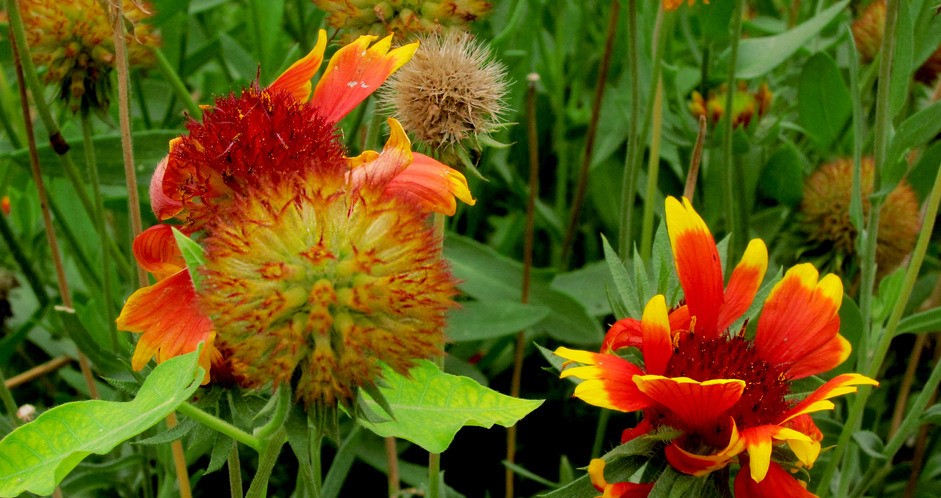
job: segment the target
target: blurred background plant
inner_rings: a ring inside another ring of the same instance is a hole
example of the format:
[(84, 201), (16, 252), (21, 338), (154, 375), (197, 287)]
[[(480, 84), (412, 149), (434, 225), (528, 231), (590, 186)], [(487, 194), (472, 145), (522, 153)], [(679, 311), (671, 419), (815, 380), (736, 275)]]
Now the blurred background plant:
[[(849, 1), (717, 0), (709, 2), (530, 0), (380, 2), (283, 0), (161, 0), (152, 3), (122, 2), (130, 75), (130, 124), (137, 189), (145, 195), (151, 175), (173, 139), (202, 114), (199, 104), (275, 77), (315, 46), (318, 27), (329, 29), (327, 56), (360, 34), (397, 34), (396, 45), (420, 38), (423, 47), (395, 79), (340, 122), (343, 141), (350, 150), (381, 149), (386, 117), (400, 118), (417, 148), (464, 171), (476, 202), (443, 220), (444, 252), (462, 292), (448, 318), (444, 371), (468, 377), (496, 391), (545, 402), (517, 424), (512, 454), (504, 429), (463, 428), (440, 458), (444, 486), (429, 483), (428, 448), (340, 424), (338, 439), (328, 438), (322, 454), (326, 475), (322, 496), (428, 495), (431, 487), (438, 496), (529, 496), (558, 490), (556, 496), (597, 496), (584, 477), (589, 460), (616, 448), (623, 429), (636, 425), (635, 415), (602, 410), (571, 399), (573, 384), (559, 379), (550, 352), (558, 346), (597, 350), (605, 330), (619, 318), (636, 317), (649, 296), (677, 286), (670, 276), (653, 271), (673, 261), (661, 226), (665, 195), (679, 196), (693, 175), (693, 203), (720, 242), (722, 261), (739, 260), (747, 240), (760, 236), (769, 246), (768, 286), (783, 267), (806, 261), (843, 278), (842, 330), (854, 352), (834, 373), (858, 371), (881, 381), (880, 387), (836, 400), (837, 410), (814, 416), (828, 448), (809, 472), (810, 489), (820, 496), (937, 496), (941, 491), (941, 448), (936, 425), (941, 290), (936, 221), (941, 157), (941, 107), (933, 60), (941, 45), (941, 18), (930, 0)], [(20, 405), (34, 405), (39, 414), (74, 399), (130, 400), (148, 374), (131, 375), (131, 335), (114, 333), (115, 311), (139, 285), (131, 252), (131, 214), (138, 203), (145, 227), (157, 222), (147, 202), (129, 201), (119, 122), (113, 27), (102, 2), (5, 1), (21, 8), (25, 42), (38, 72), (25, 125), (13, 53), (12, 16), (3, 14), (0, 35), (0, 195), (5, 201), (0, 220), (0, 370), (6, 375), (2, 435), (23, 422), (13, 416)], [(257, 449), (206, 428), (198, 413), (184, 407), (176, 430), (157, 423), (126, 444), (85, 459), (59, 485), (67, 496), (162, 496), (175, 494), (181, 472), (189, 475), (194, 496), (214, 496), (231, 485), (222, 468), (228, 459), (250, 477), (262, 463)], [(268, 395), (189, 386), (184, 378), (176, 393), (195, 393), (189, 404), (226, 419), (247, 435), (266, 424)], [(270, 477), (269, 494), (285, 497), (297, 488), (302, 458), (285, 450)], [(52, 234), (61, 248), (60, 271), (47, 235), (39, 188), (46, 192)], [(34, 129), (43, 188), (31, 171), (28, 129)], [(184, 467), (176, 466), (168, 441), (182, 438)], [(460, 124), (439, 119), (433, 106), (456, 113)], [(449, 83), (474, 95), (447, 100)], [(803, 389), (809, 392), (827, 378), (812, 378)], [(77, 360), (84, 355), (90, 366), (84, 376)], [(664, 483), (661, 496), (681, 495)]]

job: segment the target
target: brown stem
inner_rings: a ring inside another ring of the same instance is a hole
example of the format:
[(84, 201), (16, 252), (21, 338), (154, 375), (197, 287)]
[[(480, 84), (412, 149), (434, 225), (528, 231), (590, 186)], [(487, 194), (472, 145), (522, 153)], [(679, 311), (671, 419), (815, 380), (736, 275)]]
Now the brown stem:
[[(57, 282), (63, 305), (69, 308), (74, 308), (70, 291), (66, 279), (61, 254), (55, 234), (46, 191), (40, 168), (39, 160), (29, 106), (29, 102), (20, 54), (11, 27), (10, 32), (10, 40), (11, 44), (25, 127), (32, 175), (36, 185), (45, 231), (56, 273)], [(88, 360), (83, 353), (78, 352), (80, 368), (92, 398), (99, 399), (98, 393)]]
[(702, 156), (704, 143), (706, 132), (706, 119), (704, 115), (700, 115), (698, 123), (699, 127), (696, 143), (693, 152), (684, 190), (684, 196), (692, 202), (697, 182), (698, 174)]
[(395, 437), (385, 437), (385, 447), (388, 463), (388, 471), (387, 475), (388, 479), (388, 493), (390, 498), (398, 496), (400, 492), (400, 480), (398, 462), (398, 456)]
[(6, 387), (11, 389), (60, 369), (71, 362), (72, 358), (65, 356), (59, 356), (42, 364), (9, 378), (5, 382)]
[(596, 86), (592, 112), (586, 137), (586, 145), (580, 169), (579, 176), (561, 251), (561, 263), (563, 267), (567, 266), (577, 229), (580, 210), (586, 196), (589, 168), (593, 152), (593, 147), (596, 136), (600, 114), (600, 109), (604, 94), (611, 56), (619, 18), (620, 0), (612, 0), (605, 45)]
[[(538, 192), (538, 176), (539, 172), (538, 149), (538, 143), (535, 102), (536, 98), (536, 84), (539, 79), (539, 74), (533, 73), (528, 76), (527, 107), (527, 130), (529, 153), (529, 193), (527, 205), (524, 240), (523, 263), (523, 274), (521, 294), (521, 301), (524, 305), (529, 302), (531, 271), (533, 264), (533, 255), (535, 223), (535, 204)], [(511, 396), (518, 397), (520, 393), (522, 370), (525, 348), (525, 331), (519, 331), (516, 338), (514, 354), (514, 365), (510, 391)], [(506, 461), (511, 464), (515, 462), (516, 450), (517, 427), (514, 425), (508, 428)], [(505, 482), (506, 498), (514, 498), (514, 471), (508, 466), (505, 472)]]

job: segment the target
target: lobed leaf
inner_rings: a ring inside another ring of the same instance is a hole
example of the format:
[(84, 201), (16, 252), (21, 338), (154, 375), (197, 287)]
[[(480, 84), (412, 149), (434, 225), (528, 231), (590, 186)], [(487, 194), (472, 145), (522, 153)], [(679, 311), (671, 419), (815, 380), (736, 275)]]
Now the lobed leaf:
[[(408, 440), (433, 453), (443, 452), (450, 444), (460, 428), (470, 426), (489, 428), (496, 424), (506, 427), (511, 426), (542, 404), (543, 400), (528, 400), (510, 397), (483, 386), (469, 378), (444, 373), (432, 362), (422, 359), (405, 377), (383, 364), (383, 386), (378, 388), (391, 407), (393, 420), (377, 423), (361, 420), (362, 424), (378, 435), (385, 437), (392, 436)], [(374, 410), (380, 410), (379, 404), (370, 398), (365, 401)]]
[(90, 454), (105, 454), (121, 443), (158, 423), (195, 392), (203, 378), (203, 371), (198, 365), (199, 350), (167, 360), (158, 365), (147, 378), (135, 398), (128, 402), (114, 402), (95, 400), (66, 403), (44, 413), (34, 421), (19, 428), (0, 441), (0, 497), (14, 497), (26, 491), (41, 495), (49, 495), (75, 466)]

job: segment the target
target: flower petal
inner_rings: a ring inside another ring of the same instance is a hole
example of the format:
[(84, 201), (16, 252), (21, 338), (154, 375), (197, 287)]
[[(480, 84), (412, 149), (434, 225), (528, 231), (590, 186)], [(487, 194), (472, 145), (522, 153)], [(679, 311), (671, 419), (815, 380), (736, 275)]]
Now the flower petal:
[(761, 482), (756, 482), (751, 476), (749, 462), (744, 462), (735, 479), (734, 490), (735, 498), (798, 498), (815, 497), (812, 493), (808, 492), (802, 484), (777, 463), (771, 462), (765, 477)]
[(648, 419), (644, 418), (635, 427), (626, 429), (622, 431), (621, 442), (623, 444), (643, 435), (649, 434), (655, 429)]
[(829, 399), (841, 395), (858, 392), (856, 386), (863, 385), (879, 386), (878, 382), (860, 374), (849, 373), (839, 375), (824, 384), (788, 411), (782, 423), (786, 422), (800, 415), (820, 411), (833, 409), (834, 405)]
[(327, 35), (325, 29), (320, 29), (318, 33), (318, 42), (307, 55), (293, 64), (283, 73), (266, 89), (270, 92), (279, 91), (288, 91), (299, 102), (305, 102), (309, 99), (312, 87), (311, 80), (318, 70), (322, 62), (327, 42)]
[(641, 322), (633, 318), (623, 318), (612, 325), (604, 337), (600, 351), (603, 353), (611, 353), (625, 347), (640, 347), (643, 341)]
[(689, 452), (680, 447), (679, 441), (674, 441), (665, 448), (665, 455), (671, 466), (681, 472), (695, 476), (702, 476), (724, 467), (737, 455), (744, 450), (744, 443), (737, 430), (734, 422), (731, 418), (731, 432), (729, 442), (725, 448), (716, 453), (707, 455), (701, 455)]
[(659, 294), (649, 300), (644, 310), (641, 324), (643, 337), (641, 348), (647, 373), (660, 375), (666, 372), (667, 365), (673, 352), (673, 346), (669, 320), (664, 296)]
[(723, 331), (746, 312), (751, 305), (767, 270), (768, 256), (765, 244), (759, 239), (753, 239), (749, 244), (740, 262), (733, 271), (724, 293), (724, 302), (718, 317), (717, 329)]
[(184, 269), (150, 286), (139, 289), (129, 297), (116, 321), (117, 329), (142, 333), (132, 359), (132, 367), (136, 370), (141, 370), (154, 355), (158, 363), (170, 358), (196, 350), (199, 341), (206, 343), (200, 355), (200, 363), (206, 371), (204, 383), (208, 382), (211, 358), (218, 355), (212, 343), (214, 336), (211, 320), (199, 310), (197, 295), (188, 271)]
[(627, 412), (639, 410), (650, 406), (650, 399), (639, 392), (632, 378), (643, 373), (638, 367), (615, 355), (594, 353), (585, 351), (573, 350), (563, 347), (556, 350), (555, 355), (587, 366), (567, 368), (561, 372), (560, 378), (573, 376), (583, 380), (576, 387), (573, 395), (592, 405)]
[(821, 450), (821, 442), (824, 436), (808, 414), (802, 414), (788, 421), (785, 425), (809, 437), (810, 441), (796, 440), (789, 440), (788, 445), (792, 451), (801, 463), (808, 468), (812, 467), (819, 455)]
[(605, 461), (600, 458), (592, 459), (588, 467), (588, 473), (592, 484), (598, 491), (603, 493), (600, 498), (646, 498), (653, 487), (654, 483), (632, 483), (628, 482), (608, 483), (604, 476)]
[(773, 440), (798, 441), (808, 443), (812, 442), (810, 437), (795, 430), (775, 425), (762, 425), (764, 426), (751, 427), (741, 431), (741, 436), (749, 456), (751, 478), (756, 482), (761, 482), (767, 474), (771, 459)]
[(418, 47), (418, 43), (413, 43), (391, 50), (392, 34), (369, 46), (377, 36), (362, 36), (350, 44), (339, 49), (330, 60), (324, 73), (314, 91), (312, 102), (322, 116), (329, 121), (337, 122), (373, 92), (395, 71), (411, 58)]
[(413, 153), (414, 160), (404, 171), (393, 179), (386, 187), (386, 192), (393, 195), (414, 200), (425, 209), (447, 215), (453, 215), (456, 210), (456, 198), (469, 205), (473, 205), (477, 202), (471, 195), (466, 178), (458, 171), (432, 158), (419, 153)]
[(658, 375), (634, 375), (633, 380), (640, 392), (648, 396), (655, 402), (673, 412), (693, 431), (703, 431), (712, 430), (723, 420), (722, 416), (740, 400), (746, 382), (736, 379), (715, 379), (701, 382), (685, 377), (670, 378)]
[[(183, 207), (183, 203), (178, 199), (174, 199), (166, 195), (164, 191), (164, 179), (168, 165), (169, 155), (163, 158), (157, 166), (151, 180), (149, 190), (151, 205), (152, 209), (158, 220), (162, 221), (172, 217), (181, 211)], [(170, 149), (172, 150), (174, 146), (181, 139), (178, 137), (170, 141)]]
[(151, 227), (143, 231), (133, 241), (132, 250), (139, 265), (145, 270), (154, 274), (157, 280), (161, 280), (185, 268), (186, 264), (177, 245), (170, 225), (160, 224)]
[(714, 239), (705, 223), (685, 197), (681, 203), (674, 198), (668, 196), (665, 207), (667, 226), (677, 271), (690, 315), (695, 317), (695, 332), (705, 338), (716, 338), (722, 331), (717, 328), (719, 311), (722, 307), (723, 299), (723, 280), (721, 264)]
[(381, 153), (367, 151), (353, 158), (347, 159), (347, 164), (350, 169), (350, 182), (355, 190), (366, 186), (376, 189), (384, 189), (392, 179), (403, 172), (413, 162), (413, 153), (410, 145), (410, 141), (400, 123), (393, 118), (389, 118), (387, 122), (390, 128), (390, 135)]
[(839, 336), (840, 319), (838, 313), (842, 300), (843, 290), (841, 280), (831, 273), (818, 281), (818, 271), (811, 264), (800, 264), (791, 268), (772, 290), (766, 301), (758, 323), (755, 344), (761, 358), (775, 365), (781, 365), (789, 379), (798, 379), (829, 370), (844, 361), (850, 352), (850, 344)]

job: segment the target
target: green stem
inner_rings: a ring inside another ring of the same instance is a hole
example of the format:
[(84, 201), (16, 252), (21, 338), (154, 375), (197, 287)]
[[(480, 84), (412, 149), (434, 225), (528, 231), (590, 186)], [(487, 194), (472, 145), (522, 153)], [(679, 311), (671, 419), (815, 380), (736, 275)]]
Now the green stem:
[(95, 214), (94, 221), (101, 245), (102, 289), (102, 296), (106, 317), (106, 321), (109, 325), (109, 334), (113, 353), (118, 351), (118, 343), (116, 327), (114, 322), (115, 314), (112, 289), (110, 255), (106, 247), (108, 238), (105, 225), (104, 214), (104, 205), (100, 185), (93, 141), (93, 126), (89, 114), (82, 111), (80, 119), (82, 127), (85, 158), (95, 203)]
[(655, 207), (654, 204), (657, 187), (659, 167), (659, 156), (661, 137), (663, 91), (662, 78), (658, 78), (653, 104), (653, 132), (647, 169), (647, 182), (644, 201), (644, 208), (642, 216), (641, 241), (640, 252), (642, 261), (649, 261), (651, 256)]
[[(383, 115), (374, 109), (375, 103), (375, 98), (369, 98), (369, 102), (366, 103), (373, 108), (370, 121), (369, 121), (363, 146), (363, 150), (377, 150), (381, 149), (380, 140), (382, 126), (384, 119)], [(355, 133), (356, 129), (352, 132)]]
[(13, 427), (17, 427), (19, 424), (19, 420), (17, 416), (18, 406), (15, 401), (10, 390), (6, 385), (6, 379), (2, 368), (0, 368), (0, 397), (5, 409), (8, 413)]
[[(725, 208), (727, 233), (730, 238), (729, 247), (730, 252), (728, 260), (733, 260), (744, 251), (743, 241), (748, 239), (746, 214), (749, 208), (741, 203), (744, 192), (737, 192), (735, 185), (740, 183), (737, 177), (739, 173), (733, 154), (733, 124), (732, 113), (736, 84), (736, 68), (740, 38), (742, 29), (743, 0), (736, 0), (732, 15), (732, 27), (731, 50), (729, 62), (729, 72), (726, 82), (727, 92), (725, 104), (723, 147), (725, 164), (724, 187)], [(742, 216), (742, 221), (738, 217), (738, 211)]]
[(243, 498), (243, 489), (241, 472), (238, 445), (233, 443), (227, 460), (230, 489), (230, 494), (232, 498)]
[(440, 474), (440, 453), (430, 453), (429, 458), (428, 474), (429, 478), (427, 498), (439, 498), (440, 494), (439, 478)]
[(598, 424), (597, 422), (591, 453), (591, 457), (594, 458), (600, 457), (604, 441), (605, 434), (611, 414), (611, 410), (603, 408), (599, 410)]
[(247, 433), (235, 426), (188, 403), (184, 402), (176, 408), (178, 412), (214, 430), (248, 446), (253, 449), (259, 452), (262, 450), (262, 442), (259, 438)]
[(202, 116), (202, 111), (189, 92), (177, 73), (170, 64), (166, 57), (158, 47), (148, 47), (155, 57), (158, 68), (170, 84), (172, 90), (176, 96), (184, 105), (191, 118), (198, 121)]
[(355, 423), (340, 445), (334, 457), (329, 470), (323, 482), (321, 498), (336, 498), (340, 495), (340, 491), (344, 480), (350, 469), (356, 456), (356, 450), (361, 447), (360, 435), (363, 429), (360, 424)]
[(633, 205), (635, 197), (637, 169), (637, 163), (635, 157), (641, 147), (638, 135), (638, 124), (640, 117), (640, 101), (639, 88), (640, 82), (638, 62), (637, 4), (636, 0), (628, 0), (628, 24), (627, 35), (628, 39), (631, 103), (631, 108), (628, 126), (628, 137), (624, 171), (622, 182), (621, 217), (619, 221), (619, 243), (618, 248), (621, 259), (625, 259), (629, 257), (632, 245)]
[(0, 71), (0, 119), (9, 139), (11, 144), (16, 149), (22, 149), (26, 138), (21, 137), (22, 130), (16, 128), (12, 116), (15, 111), (12, 108), (13, 105), (11, 101), (12, 93), (4, 74)]
[(277, 462), (280, 451), (287, 439), (285, 430), (282, 426), (270, 439), (263, 440), (261, 443), (258, 468), (246, 494), (244, 498), (263, 498), (267, 496), (268, 483), (272, 472)]
[(44, 306), (50, 302), (50, 298), (43, 283), (34, 269), (30, 260), (23, 252), (12, 231), (5, 217), (0, 214), (0, 235), (6, 243), (11, 254), (22, 272), (41, 307)]
[(310, 445), (309, 449), (310, 465), (309, 473), (311, 477), (311, 494), (312, 498), (320, 498), (323, 485), (322, 468), (322, 455), (323, 433), (318, 424), (309, 424), (310, 438)]

